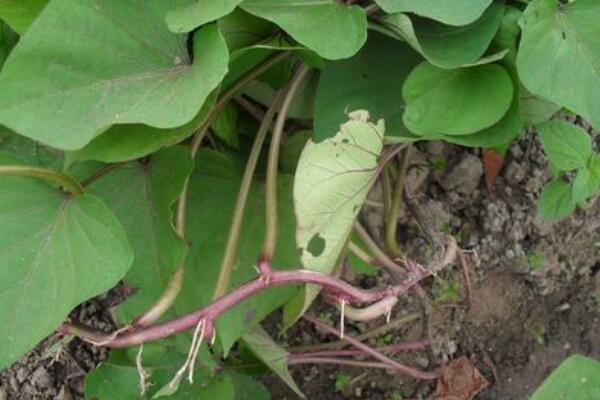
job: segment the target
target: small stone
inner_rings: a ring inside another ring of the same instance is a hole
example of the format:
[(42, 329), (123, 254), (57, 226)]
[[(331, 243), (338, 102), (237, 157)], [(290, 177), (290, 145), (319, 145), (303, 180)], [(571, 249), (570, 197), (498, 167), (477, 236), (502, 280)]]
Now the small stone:
[(19, 390), (19, 384), (17, 380), (14, 376), (11, 376), (9, 379), (9, 381), (10, 385), (13, 390), (13, 391), (18, 392)]
[(29, 372), (25, 367), (20, 367), (17, 372), (16, 375), (17, 381), (20, 383), (22, 383), (27, 379)]
[(50, 376), (44, 366), (40, 366), (33, 372), (31, 381), (35, 385), (41, 387), (48, 387), (51, 385), (52, 381)]
[(5, 390), (1, 387), (0, 388), (0, 400), (8, 400), (8, 396)]
[(477, 157), (471, 154), (466, 154), (464, 157), (441, 182), (442, 187), (447, 190), (455, 189), (459, 194), (471, 194), (479, 185), (484, 172), (481, 160)]

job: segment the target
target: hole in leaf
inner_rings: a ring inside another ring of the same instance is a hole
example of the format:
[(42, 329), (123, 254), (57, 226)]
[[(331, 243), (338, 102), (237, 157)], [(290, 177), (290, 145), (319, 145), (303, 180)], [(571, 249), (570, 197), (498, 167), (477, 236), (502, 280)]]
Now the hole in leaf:
[(320, 234), (316, 233), (310, 240), (308, 244), (307, 249), (311, 254), (313, 257), (317, 257), (321, 255), (323, 252), (325, 248), (326, 243), (325, 239), (320, 236)]

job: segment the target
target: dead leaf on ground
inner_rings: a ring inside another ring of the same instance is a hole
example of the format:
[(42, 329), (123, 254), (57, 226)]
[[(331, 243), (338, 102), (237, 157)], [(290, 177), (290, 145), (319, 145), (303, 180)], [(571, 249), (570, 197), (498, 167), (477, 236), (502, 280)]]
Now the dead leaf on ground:
[(433, 396), (437, 400), (471, 400), (479, 393), (490, 385), (486, 378), (480, 373), (466, 356), (463, 356), (454, 360), (449, 364), (443, 368), (441, 375), (438, 379), (437, 386)]
[(483, 157), (485, 177), (488, 194), (493, 194), (495, 182), (499, 172), (503, 165), (504, 161), (504, 155), (497, 152), (493, 149), (483, 149)]

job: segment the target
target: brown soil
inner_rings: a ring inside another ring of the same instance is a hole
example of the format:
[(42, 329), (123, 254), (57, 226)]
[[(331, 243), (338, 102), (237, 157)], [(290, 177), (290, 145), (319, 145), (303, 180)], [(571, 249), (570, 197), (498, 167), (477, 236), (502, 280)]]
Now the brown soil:
[[(458, 265), (425, 282), (435, 306), (428, 320), (434, 342), (432, 364), (425, 353), (415, 353), (398, 356), (399, 361), (425, 369), (437, 368), (465, 354), (492, 385), (476, 396), (477, 400), (526, 400), (548, 373), (570, 354), (579, 353), (600, 359), (600, 302), (594, 297), (600, 290), (600, 204), (593, 199), (589, 207), (553, 225), (536, 217), (535, 201), (550, 175), (545, 158), (534, 136), (528, 133), (510, 148), (492, 194), (486, 192), (479, 152), (436, 142), (420, 146), (415, 158), (418, 163), (438, 167), (413, 170), (413, 185), (420, 185), (419, 202), (440, 229), (453, 234), (465, 251), (472, 269), (471, 305), (466, 301), (461, 269)], [(0, 400), (25, 399), (81, 399), (84, 375), (106, 356), (106, 351), (75, 341), (68, 344), (57, 358), (52, 354), (42, 357), (52, 338), (12, 367), (0, 373)], [(365, 370), (324, 366), (297, 366), (292, 368), (292, 374), (308, 399), (346, 399), (397, 400), (419, 396), (430, 399), (436, 384), (420, 384), (411, 379), (380, 370)], [(111, 294), (81, 306), (74, 316), (101, 329), (110, 329), (111, 325), (107, 310), (116, 297)], [(411, 218), (403, 216), (399, 228), (401, 242), (413, 257), (427, 257), (429, 245)], [(301, 322), (285, 334), (284, 339), (290, 345), (317, 343), (330, 338)], [(387, 336), (371, 339), (373, 345), (424, 338), (422, 324), (418, 321), (406, 325)], [(262, 378), (275, 400), (296, 399), (295, 395), (273, 375)], [(374, 235), (381, 238), (382, 222), (381, 208), (366, 208), (361, 217)], [(345, 278), (367, 287), (386, 283), (388, 278), (383, 271), (375, 277), (366, 277), (348, 269)], [(419, 310), (417, 300), (408, 297), (397, 309), (395, 317)], [(348, 324), (347, 334), (364, 332), (384, 322)], [(316, 315), (322, 314), (336, 320), (339, 314), (330, 307), (319, 302), (312, 311)], [(451, 290), (440, 289), (443, 282), (460, 288), (459, 298), (453, 298)], [(342, 375), (347, 375), (352, 383), (336, 390), (336, 383)]]

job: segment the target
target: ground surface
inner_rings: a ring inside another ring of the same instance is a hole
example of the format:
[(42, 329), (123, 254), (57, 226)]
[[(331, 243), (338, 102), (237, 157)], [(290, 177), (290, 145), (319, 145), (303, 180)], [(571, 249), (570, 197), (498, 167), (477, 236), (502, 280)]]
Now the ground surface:
[[(438, 228), (454, 235), (466, 253), (472, 272), (471, 305), (466, 300), (461, 270), (458, 265), (425, 283), (432, 296), (434, 305), (429, 320), (430, 334), (434, 341), (432, 361), (443, 364), (464, 355), (490, 381), (491, 386), (477, 395), (476, 400), (524, 400), (568, 354), (581, 353), (600, 359), (600, 298), (593, 297), (600, 288), (600, 202), (593, 201), (589, 208), (555, 224), (546, 223), (535, 217), (535, 203), (541, 189), (550, 176), (545, 157), (533, 135), (526, 135), (510, 148), (492, 194), (486, 193), (480, 152), (440, 143), (428, 143), (419, 148), (414, 161), (429, 168), (413, 169), (413, 182), (421, 205), (436, 223)], [(25, 399), (81, 399), (85, 373), (106, 356), (106, 352), (75, 340), (67, 345), (58, 357), (47, 349), (50, 340), (10, 368), (0, 373), (0, 400)], [(398, 400), (418, 393), (429, 399), (434, 385), (417, 385), (412, 380), (383, 371), (319, 366), (292, 367), (293, 374), (308, 399), (349, 399), (354, 398)], [(101, 297), (82, 306), (75, 314), (77, 318), (102, 329), (109, 329), (111, 322), (107, 310), (119, 297), (119, 293)], [(415, 257), (426, 258), (428, 246), (413, 220), (403, 216), (399, 230), (406, 249)], [(415, 320), (385, 335), (370, 340), (373, 345), (383, 345), (393, 342), (422, 339), (424, 335), (420, 320)], [(283, 337), (289, 345), (304, 345), (330, 339), (302, 323)], [(365, 210), (361, 218), (375, 236), (382, 234), (381, 208), (371, 207)], [(289, 389), (275, 378), (267, 375), (264, 380), (277, 400), (296, 398)], [(359, 284), (372, 286), (385, 283), (385, 272), (370, 278), (348, 270), (346, 278)], [(432, 367), (425, 352), (399, 356), (400, 361), (426, 369)], [(418, 311), (417, 301), (409, 298), (396, 312), (395, 318)], [(383, 322), (350, 324), (347, 329), (350, 334), (368, 331)], [(312, 313), (336, 321), (338, 313), (318, 303)]]

